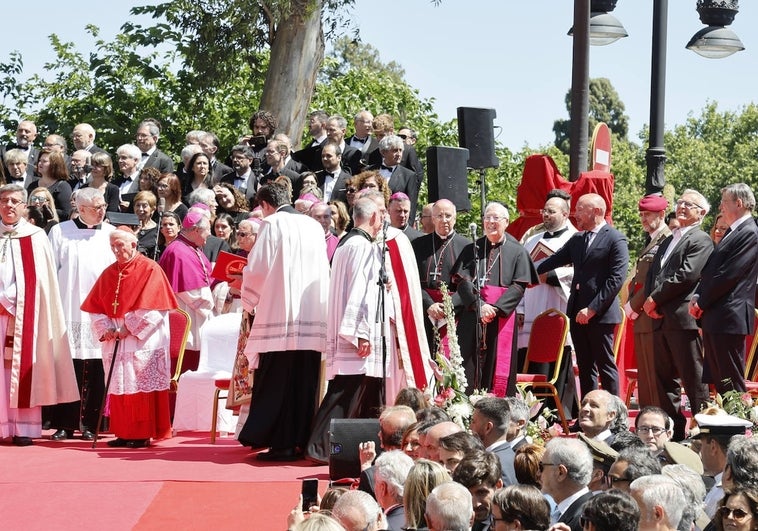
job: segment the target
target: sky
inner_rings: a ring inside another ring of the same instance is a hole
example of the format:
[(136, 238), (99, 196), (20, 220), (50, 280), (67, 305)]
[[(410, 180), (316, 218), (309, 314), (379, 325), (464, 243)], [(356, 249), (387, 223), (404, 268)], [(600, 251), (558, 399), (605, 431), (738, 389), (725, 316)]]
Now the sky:
[[(444, 0), (436, 6), (429, 0), (357, 0), (352, 17), (364, 41), (378, 49), (383, 62), (396, 61), (405, 69), (407, 81), (425, 98), (435, 98), (435, 110), (443, 121), (455, 118), (457, 107), (494, 108), (497, 141), (516, 151), (526, 144), (534, 148), (553, 142), (553, 121), (568, 118), (564, 100), (571, 83), (572, 41), (567, 32), (572, 25), (574, 3), (569, 0)], [(667, 130), (685, 122), (689, 114), (697, 116), (709, 101), (717, 101), (721, 110), (737, 111), (758, 99), (758, 33), (749, 29), (758, 27), (758, 1), (743, 1), (731, 29), (741, 38), (746, 50), (720, 60), (704, 59), (684, 47), (694, 33), (703, 27), (695, 10), (696, 0), (669, 0), (665, 121)], [(630, 36), (611, 45), (590, 48), (590, 77), (608, 77), (618, 92), (630, 121), (630, 139), (635, 140), (649, 120), (652, 13), (653, 0), (620, 0), (613, 14), (623, 23)], [(95, 43), (84, 31), (86, 23), (101, 27), (101, 37), (109, 41), (128, 17), (129, 7), (157, 1), (120, 0), (108, 3), (108, 9), (78, 10), (58, 1), (38, 0), (35, 5), (36, 16), (31, 24), (6, 24), (0, 34), (0, 61), (6, 61), (11, 50), (22, 52), (26, 74), (43, 71), (44, 63), (54, 58), (47, 36), (55, 32), (64, 42), (73, 41), (81, 52), (89, 52)], [(2, 9), (7, 20), (28, 20), (28, 6), (13, 2)]]

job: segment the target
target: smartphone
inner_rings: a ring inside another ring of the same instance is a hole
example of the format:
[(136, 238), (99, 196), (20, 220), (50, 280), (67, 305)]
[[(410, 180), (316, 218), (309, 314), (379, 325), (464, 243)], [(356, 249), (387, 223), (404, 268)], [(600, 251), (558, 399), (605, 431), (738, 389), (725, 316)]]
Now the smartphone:
[(318, 501), (318, 479), (314, 478), (302, 479), (301, 495), (302, 494), (302, 512), (308, 512), (311, 507), (317, 505)]

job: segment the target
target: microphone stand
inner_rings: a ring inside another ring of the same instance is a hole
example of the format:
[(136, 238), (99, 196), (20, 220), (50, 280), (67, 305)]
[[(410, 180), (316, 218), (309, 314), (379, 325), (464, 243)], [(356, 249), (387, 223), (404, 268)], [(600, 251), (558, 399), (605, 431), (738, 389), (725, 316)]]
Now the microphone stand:
[(482, 323), (482, 307), (481, 288), (484, 282), (483, 273), (480, 277), (479, 254), (479, 250), (476, 235), (476, 227), (473, 223), (470, 227), (473, 245), (473, 253), (474, 259), (473, 264), (473, 289), (475, 297), (475, 328), (476, 344), (479, 350), (475, 355), (474, 360), (475, 376), (473, 386), (474, 389), (479, 389), (481, 385), (482, 363), (483, 358), (482, 353), (486, 351), (485, 327)]
[(386, 241), (388, 225), (388, 221), (384, 221), (382, 230), (383, 238), (381, 244), (381, 257), (379, 275), (377, 283), (379, 290), (377, 301), (377, 308), (375, 322), (381, 325), (382, 375), (382, 384), (380, 392), (381, 402), (382, 405), (386, 404), (386, 387), (387, 367), (386, 369), (387, 354), (385, 320), (385, 290), (388, 280), (385, 262), (388, 249)]
[(160, 233), (162, 223), (162, 219), (164, 214), (165, 208), (165, 201), (162, 197), (159, 203), (159, 213), (155, 241), (155, 243), (152, 260), (157, 261), (158, 257), (158, 253)]

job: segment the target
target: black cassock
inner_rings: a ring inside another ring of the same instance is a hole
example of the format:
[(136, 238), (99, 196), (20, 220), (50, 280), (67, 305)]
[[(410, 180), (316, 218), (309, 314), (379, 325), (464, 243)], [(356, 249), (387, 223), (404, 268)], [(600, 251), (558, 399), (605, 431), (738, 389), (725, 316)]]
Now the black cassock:
[[(474, 246), (471, 242), (461, 253), (453, 272), (457, 287), (457, 292), (464, 308), (460, 315), (458, 327), (458, 338), (467, 378), (469, 394), (476, 388), (489, 390), (493, 388), (498, 348), (498, 320), (511, 317), (529, 284), (535, 284), (539, 282), (536, 270), (528, 253), (516, 239), (506, 233), (500, 243), (492, 244), (485, 236), (477, 240), (477, 258), (474, 260)], [(477, 300), (475, 279), (484, 283), (483, 293), (487, 286), (507, 288), (505, 292), (493, 299), (489, 304), (497, 309), (498, 319), (484, 326), (485, 348), (483, 352), (477, 342), (477, 326), (481, 327), (477, 320), (476, 304)], [(506, 396), (512, 396), (515, 391), (515, 384), (517, 369), (517, 333), (515, 322), (511, 350), (512, 361), (507, 368), (507, 384), (504, 391)], [(479, 355), (481, 375), (478, 386), (475, 386), (476, 376), (476, 360)]]

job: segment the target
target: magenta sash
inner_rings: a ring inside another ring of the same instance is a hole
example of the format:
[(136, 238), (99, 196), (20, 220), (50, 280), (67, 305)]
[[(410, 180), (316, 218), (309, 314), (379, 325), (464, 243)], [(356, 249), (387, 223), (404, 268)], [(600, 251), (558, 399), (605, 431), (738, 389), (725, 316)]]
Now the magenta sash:
[[(515, 324), (514, 313), (512, 313), (506, 318), (498, 317), (497, 322), (498, 329), (495, 366), (491, 392), (499, 397), (504, 397), (508, 388), (513, 346), (514, 322)], [(492, 305), (506, 292), (508, 288), (504, 287), (486, 285), (481, 288), (482, 301)]]

